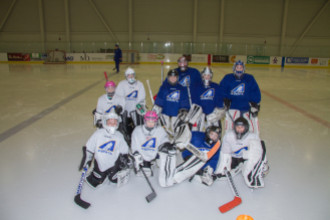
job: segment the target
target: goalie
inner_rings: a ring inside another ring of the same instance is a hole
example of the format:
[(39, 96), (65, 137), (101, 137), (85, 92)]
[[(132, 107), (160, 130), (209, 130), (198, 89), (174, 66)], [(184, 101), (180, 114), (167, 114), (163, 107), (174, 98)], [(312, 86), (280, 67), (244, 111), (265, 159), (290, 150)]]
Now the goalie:
[(183, 163), (176, 167), (176, 172), (174, 176), (174, 183), (180, 183), (188, 179), (196, 181), (204, 184), (209, 186), (213, 184), (214, 178), (213, 172), (216, 168), (218, 162), (221, 142), (220, 140), (221, 134), (221, 128), (216, 126), (209, 126), (205, 132), (200, 132), (196, 131), (192, 132), (192, 137), (190, 142), (185, 147), (186, 149), (182, 152), (182, 156), (184, 160)]
[(215, 172), (216, 176), (219, 178), (225, 177), (225, 168), (229, 171), (234, 175), (241, 171), (245, 181), (246, 185), (251, 188), (257, 188), (264, 187), (264, 182), (263, 177), (268, 173), (269, 167), (267, 161), (266, 154), (266, 150), (264, 142), (259, 139), (258, 135), (249, 131), (249, 123), (244, 117), (240, 117), (234, 121), (234, 129), (226, 132), (225, 136), (224, 134), (221, 150), (219, 163)]

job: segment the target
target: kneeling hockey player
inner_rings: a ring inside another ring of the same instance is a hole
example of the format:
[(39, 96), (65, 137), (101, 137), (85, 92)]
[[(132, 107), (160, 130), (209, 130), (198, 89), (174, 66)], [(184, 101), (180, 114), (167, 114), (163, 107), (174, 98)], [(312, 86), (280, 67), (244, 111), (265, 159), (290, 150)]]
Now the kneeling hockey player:
[(156, 159), (158, 154), (159, 148), (165, 143), (169, 141), (167, 134), (163, 128), (163, 127), (157, 125), (158, 121), (158, 114), (154, 111), (147, 111), (144, 117), (144, 125), (140, 125), (136, 127), (133, 131), (131, 139), (132, 139), (131, 144), (131, 148), (134, 159), (134, 166), (138, 176), (142, 176), (140, 169), (144, 170), (147, 176), (153, 176), (152, 167), (153, 163)]
[(217, 163), (219, 158), (220, 146), (221, 128), (217, 126), (208, 126), (205, 132), (200, 132), (198, 131), (192, 132), (192, 137), (190, 142), (185, 148), (187, 149), (183, 151), (182, 156), (185, 161), (176, 168), (176, 172), (174, 176), (174, 183), (180, 183), (189, 178), (209, 186), (213, 184), (213, 172), (216, 168)]
[(106, 93), (102, 95), (98, 98), (97, 105), (96, 109), (93, 111), (94, 119), (94, 125), (99, 128), (103, 127), (102, 126), (102, 115), (109, 112), (113, 109), (115, 109), (117, 114), (121, 115), (122, 111), (122, 107), (123, 107), (125, 103), (123, 99), (119, 98), (115, 93), (116, 89), (116, 85), (114, 81), (107, 81), (104, 86)]
[(95, 188), (104, 182), (107, 177), (111, 182), (119, 184), (123, 184), (127, 182), (129, 177), (129, 165), (130, 161), (128, 156), (128, 152), (129, 148), (122, 134), (117, 130), (119, 122), (119, 117), (113, 110), (108, 113), (104, 114), (102, 120), (103, 128), (96, 130), (89, 139), (86, 144), (86, 147), (83, 147), (84, 155), (81, 162), (80, 169), (81, 169), (91, 163), (94, 157), (94, 162), (93, 171), (87, 176), (86, 181), (91, 187)]
[(268, 167), (266, 155), (266, 150), (264, 142), (259, 139), (258, 135), (249, 131), (249, 123), (244, 117), (240, 117), (234, 121), (234, 129), (227, 131), (223, 138), (223, 142), (221, 147), (220, 160), (217, 168), (215, 172), (219, 178), (223, 177), (226, 171), (226, 170), (231, 171), (234, 175), (241, 171), (245, 181), (248, 187), (253, 188), (257, 188), (264, 187), (264, 183), (263, 178), (268, 172), (269, 167)]

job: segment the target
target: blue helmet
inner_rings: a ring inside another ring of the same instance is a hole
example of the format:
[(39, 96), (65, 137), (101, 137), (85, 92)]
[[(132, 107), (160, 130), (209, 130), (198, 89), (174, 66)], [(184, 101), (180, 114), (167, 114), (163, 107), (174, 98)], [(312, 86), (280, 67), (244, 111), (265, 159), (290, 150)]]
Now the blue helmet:
[[(240, 60), (239, 60), (235, 62), (233, 66), (233, 71), (236, 77), (241, 78), (242, 76), (245, 72), (245, 66), (244, 62), (243, 62)], [(242, 70), (236, 70), (237, 66), (238, 66), (241, 65), (243, 67)]]

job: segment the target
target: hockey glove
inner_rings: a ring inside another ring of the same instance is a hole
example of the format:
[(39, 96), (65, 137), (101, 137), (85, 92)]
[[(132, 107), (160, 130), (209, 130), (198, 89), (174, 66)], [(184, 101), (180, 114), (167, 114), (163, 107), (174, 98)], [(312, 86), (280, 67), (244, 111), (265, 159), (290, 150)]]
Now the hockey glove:
[(120, 116), (123, 110), (123, 109), (121, 105), (117, 105), (115, 108), (115, 110), (116, 114)]
[(83, 156), (81, 162), (79, 166), (79, 171), (81, 171), (88, 163), (88, 166), (90, 166), (93, 158), (94, 154), (88, 151), (87, 150), (86, 146), (83, 146), (82, 151), (83, 149)]
[(140, 166), (143, 165), (143, 158), (142, 156), (139, 152), (135, 151), (137, 152), (133, 153), (134, 163), (135, 170), (138, 171), (140, 170)]
[(224, 98), (223, 100), (224, 104), (223, 102), (224, 106), (224, 108), (227, 110), (229, 110), (231, 105), (231, 100), (227, 98)]
[(250, 110), (249, 110), (253, 117), (257, 117), (258, 115), (259, 110), (260, 112), (260, 104), (254, 102), (250, 102), (249, 104), (250, 106)]

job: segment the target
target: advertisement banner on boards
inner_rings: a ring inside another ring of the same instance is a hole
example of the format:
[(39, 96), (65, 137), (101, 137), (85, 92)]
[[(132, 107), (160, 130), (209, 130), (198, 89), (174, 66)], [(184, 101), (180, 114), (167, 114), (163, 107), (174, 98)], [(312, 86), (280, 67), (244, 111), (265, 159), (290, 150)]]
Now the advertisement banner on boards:
[(326, 58), (310, 58), (310, 65), (313, 66), (328, 66), (328, 60), (330, 59)]
[(229, 63), (229, 56), (227, 55), (213, 55), (212, 58), (212, 62), (215, 63)]
[(249, 55), (248, 57), (247, 55), (247, 63), (250, 64), (270, 64), (270, 56), (253, 56)]
[(309, 62), (309, 57), (286, 57), (286, 64), (306, 64), (306, 66)]

